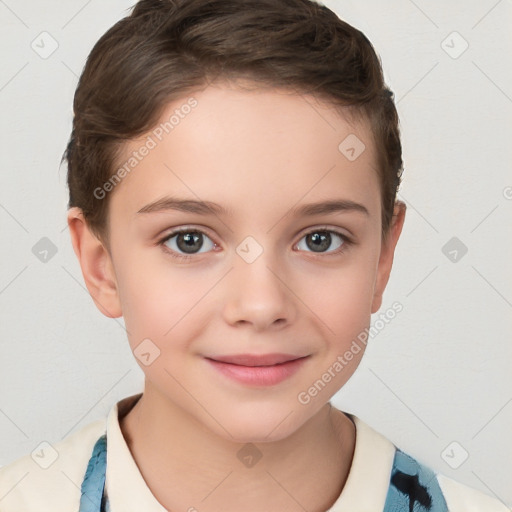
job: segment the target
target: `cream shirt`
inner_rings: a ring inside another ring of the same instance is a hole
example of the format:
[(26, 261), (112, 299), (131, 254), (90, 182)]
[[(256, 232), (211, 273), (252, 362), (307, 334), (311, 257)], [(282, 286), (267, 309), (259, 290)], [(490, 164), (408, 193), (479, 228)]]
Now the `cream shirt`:
[[(81, 493), (81, 486), (94, 445), (100, 436), (107, 432), (107, 464), (105, 488), (110, 502), (111, 512), (166, 512), (165, 508), (157, 501), (146, 484), (133, 458), (120, 429), (119, 418), (127, 414), (141, 395), (136, 394), (117, 402), (110, 411), (106, 420), (97, 420), (53, 445), (42, 446), (40, 450), (16, 460), (0, 469), (0, 512), (78, 512)], [(355, 416), (349, 415), (356, 425), (356, 441), (353, 459), (347, 480), (341, 494), (328, 512), (382, 512), (388, 490), (395, 449), (394, 445)], [(439, 474), (437, 478), (450, 512), (511, 512), (501, 502), (482, 493)]]

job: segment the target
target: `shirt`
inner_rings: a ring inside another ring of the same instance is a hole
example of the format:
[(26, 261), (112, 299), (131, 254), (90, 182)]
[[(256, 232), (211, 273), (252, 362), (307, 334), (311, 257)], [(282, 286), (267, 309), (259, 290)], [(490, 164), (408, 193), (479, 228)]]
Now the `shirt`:
[[(81, 487), (91, 456), (101, 437), (106, 434), (106, 454), (105, 495), (109, 512), (165, 512), (166, 510), (151, 493), (139, 470), (120, 429), (119, 418), (128, 413), (143, 394), (139, 393), (123, 399), (112, 407), (106, 419), (97, 420), (54, 444), (40, 445), (40, 450), (20, 458), (0, 469), (0, 512), (61, 512), (80, 511)], [(408, 472), (408, 467), (422, 467), (423, 479), (431, 473), (431, 484), (440, 490), (439, 497), (448, 512), (509, 512), (508, 508), (496, 499), (440, 474), (436, 474), (396, 448), (397, 447), (354, 415), (347, 414), (356, 426), (356, 437), (353, 458), (346, 482), (337, 500), (327, 512), (382, 512), (386, 510), (401, 510), (396, 503), (404, 505), (404, 511), (422, 512), (430, 510), (421, 506), (421, 497), (417, 495), (409, 501), (407, 494), (418, 482), (414, 472)]]

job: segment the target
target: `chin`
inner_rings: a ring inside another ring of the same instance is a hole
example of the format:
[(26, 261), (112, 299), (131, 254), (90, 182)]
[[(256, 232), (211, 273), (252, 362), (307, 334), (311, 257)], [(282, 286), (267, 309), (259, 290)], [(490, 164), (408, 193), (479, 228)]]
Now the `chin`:
[(214, 433), (227, 441), (238, 443), (264, 443), (280, 441), (289, 437), (302, 427), (309, 420), (310, 414), (306, 415), (306, 408), (302, 407), (288, 408), (276, 405), (269, 408), (245, 406), (234, 411), (233, 407), (220, 421), (220, 416), (216, 418), (220, 425), (214, 421), (208, 421), (209, 427)]

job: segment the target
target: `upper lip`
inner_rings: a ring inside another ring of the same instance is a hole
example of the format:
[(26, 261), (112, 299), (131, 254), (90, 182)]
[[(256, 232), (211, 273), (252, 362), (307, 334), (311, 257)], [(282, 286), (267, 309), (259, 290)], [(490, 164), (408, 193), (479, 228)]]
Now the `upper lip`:
[(302, 358), (307, 356), (278, 353), (272, 353), (270, 354), (257, 355), (253, 354), (244, 354), (228, 355), (209, 357), (208, 358), (216, 361), (238, 365), (245, 366), (269, 366), (286, 362)]

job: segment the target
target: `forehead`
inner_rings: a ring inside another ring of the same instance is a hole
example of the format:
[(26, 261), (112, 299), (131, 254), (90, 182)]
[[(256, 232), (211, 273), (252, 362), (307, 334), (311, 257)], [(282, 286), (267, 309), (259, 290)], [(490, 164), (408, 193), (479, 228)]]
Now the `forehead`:
[(116, 168), (124, 166), (127, 171), (121, 183), (114, 189), (111, 199), (111, 208), (124, 216), (131, 216), (150, 202), (167, 195), (215, 201), (234, 214), (244, 215), (244, 208), (251, 203), (253, 212), (262, 209), (278, 212), (285, 207), (329, 197), (341, 197), (363, 203), (377, 216), (380, 205), (379, 187), (374, 144), (368, 123), (343, 116), (333, 106), (308, 95), (301, 95), (285, 89), (269, 89), (239, 87), (226, 83), (216, 83), (167, 105), (156, 125), (142, 137), (125, 144)]

